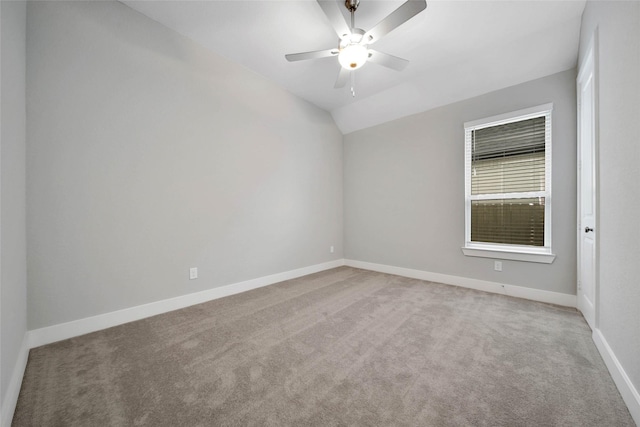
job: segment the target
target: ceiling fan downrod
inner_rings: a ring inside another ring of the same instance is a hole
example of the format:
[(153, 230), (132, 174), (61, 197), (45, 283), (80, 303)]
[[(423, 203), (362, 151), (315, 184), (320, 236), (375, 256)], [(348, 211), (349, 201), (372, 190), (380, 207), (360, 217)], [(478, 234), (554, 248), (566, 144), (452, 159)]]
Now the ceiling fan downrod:
[(357, 9), (359, 5), (360, 0), (345, 0), (345, 6), (350, 13), (351, 17), (351, 29), (355, 29), (355, 12)]

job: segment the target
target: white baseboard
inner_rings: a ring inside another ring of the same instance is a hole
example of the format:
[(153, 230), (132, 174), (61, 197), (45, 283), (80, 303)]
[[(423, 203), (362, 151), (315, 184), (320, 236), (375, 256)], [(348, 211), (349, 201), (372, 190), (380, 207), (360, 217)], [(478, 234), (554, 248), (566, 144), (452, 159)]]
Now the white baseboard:
[(637, 389), (636, 389), (612, 350), (601, 331), (598, 328), (593, 331), (592, 337), (620, 393), (636, 424), (640, 427), (640, 395)]
[(28, 359), (29, 352), (28, 339), (28, 334), (25, 334), (18, 355), (8, 387), (1, 406), (1, 413), (0, 426), (5, 427), (10, 427), (12, 422), (13, 417), (21, 388), (22, 382)]
[(28, 347), (32, 348), (149, 317), (246, 291), (345, 265), (380, 272), (475, 289), (538, 301), (573, 307), (576, 307), (576, 296), (558, 293), (462, 277), (359, 261), (341, 259), (262, 277), (190, 294), (86, 318), (29, 331), (28, 336)]
[(346, 259), (344, 265), (363, 269), (406, 277), (452, 285), (516, 297), (542, 302), (571, 307), (576, 307), (577, 300), (575, 295), (572, 295), (517, 286), (488, 281), (449, 275), (399, 267)]
[(104, 329), (205, 302), (292, 279), (345, 265), (344, 260), (340, 259), (293, 270), (262, 277), (194, 293), (99, 315), (29, 331), (29, 348), (32, 348)]

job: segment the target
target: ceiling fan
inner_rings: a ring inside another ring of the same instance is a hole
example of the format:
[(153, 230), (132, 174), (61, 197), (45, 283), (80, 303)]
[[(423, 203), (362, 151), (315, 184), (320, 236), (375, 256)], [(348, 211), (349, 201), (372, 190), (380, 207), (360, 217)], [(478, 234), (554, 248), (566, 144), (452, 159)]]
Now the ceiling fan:
[(344, 4), (351, 15), (351, 26), (346, 23), (335, 0), (316, 0), (329, 20), (339, 38), (338, 47), (331, 49), (291, 54), (284, 55), (289, 62), (337, 56), (341, 67), (334, 88), (343, 88), (351, 76), (352, 82), (351, 92), (355, 96), (353, 81), (354, 75), (352, 71), (360, 68), (367, 62), (372, 62), (401, 72), (408, 65), (409, 61), (392, 55), (386, 54), (370, 48), (369, 46), (425, 9), (427, 5), (425, 0), (408, 0), (367, 32), (355, 26), (355, 13), (361, 0), (345, 0)]

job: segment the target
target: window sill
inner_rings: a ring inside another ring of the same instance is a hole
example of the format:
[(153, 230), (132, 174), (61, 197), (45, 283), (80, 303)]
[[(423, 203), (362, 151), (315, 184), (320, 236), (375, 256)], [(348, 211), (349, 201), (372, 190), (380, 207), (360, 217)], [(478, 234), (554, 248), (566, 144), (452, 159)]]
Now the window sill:
[(465, 256), (479, 257), (530, 262), (539, 263), (550, 264), (555, 260), (556, 256), (555, 254), (545, 253), (532, 253), (506, 250), (486, 249), (462, 247), (462, 250)]

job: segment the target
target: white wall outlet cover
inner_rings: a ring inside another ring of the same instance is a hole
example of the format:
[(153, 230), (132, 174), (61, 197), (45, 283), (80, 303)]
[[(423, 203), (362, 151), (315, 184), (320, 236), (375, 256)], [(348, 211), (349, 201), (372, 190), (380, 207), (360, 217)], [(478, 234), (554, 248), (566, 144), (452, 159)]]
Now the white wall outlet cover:
[(197, 267), (194, 267), (189, 269), (189, 278), (190, 280), (197, 279), (198, 277), (198, 271)]
[(495, 261), (494, 264), (494, 270), (497, 271), (502, 271), (502, 262), (500, 261)]

